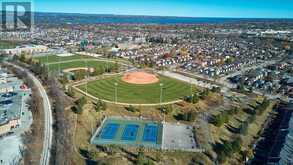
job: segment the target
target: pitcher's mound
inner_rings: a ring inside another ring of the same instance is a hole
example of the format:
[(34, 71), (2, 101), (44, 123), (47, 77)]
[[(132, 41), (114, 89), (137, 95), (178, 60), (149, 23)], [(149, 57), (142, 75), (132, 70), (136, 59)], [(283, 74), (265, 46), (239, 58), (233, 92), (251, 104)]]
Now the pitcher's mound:
[(123, 81), (128, 83), (135, 84), (150, 84), (159, 82), (159, 80), (156, 75), (145, 72), (133, 72), (131, 73), (126, 73), (122, 78)]

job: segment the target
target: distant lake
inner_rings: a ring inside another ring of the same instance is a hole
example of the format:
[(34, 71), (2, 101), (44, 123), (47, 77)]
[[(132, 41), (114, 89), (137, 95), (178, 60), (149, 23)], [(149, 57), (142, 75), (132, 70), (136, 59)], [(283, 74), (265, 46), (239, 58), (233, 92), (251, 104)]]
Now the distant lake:
[(57, 24), (63, 23), (72, 24), (76, 23), (81, 24), (94, 24), (92, 23), (101, 24), (113, 24), (111, 23), (118, 24), (211, 24), (228, 23), (251, 22), (288, 22), (286, 21), (293, 22), (293, 19), (261, 19), (239, 18), (210, 18), (178, 17), (174, 17), (152, 16), (132, 16), (110, 15), (105, 15), (83, 14), (73, 14), (51, 13), (36, 13), (36, 22), (39, 23), (59, 23)]

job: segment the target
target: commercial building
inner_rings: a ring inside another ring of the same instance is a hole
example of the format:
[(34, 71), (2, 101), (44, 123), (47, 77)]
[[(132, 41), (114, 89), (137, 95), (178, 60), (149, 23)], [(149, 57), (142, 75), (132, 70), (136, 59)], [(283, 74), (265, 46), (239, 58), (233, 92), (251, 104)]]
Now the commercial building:
[[(12, 75), (6, 74), (0, 74), (0, 128), (0, 136), (6, 134), (10, 132), (15, 128), (19, 127), (21, 123), (21, 118), (26, 101), (30, 94), (30, 91), (23, 82), (15, 77), (12, 77)], [(3, 69), (0, 73), (4, 73)]]
[(32, 55), (38, 53), (44, 53), (48, 52), (48, 48), (47, 46), (39, 45), (26, 45), (22, 46), (19, 46), (15, 48), (11, 49), (5, 49), (1, 51), (1, 54), (10, 55), (19, 55), (23, 54), (28, 55)]

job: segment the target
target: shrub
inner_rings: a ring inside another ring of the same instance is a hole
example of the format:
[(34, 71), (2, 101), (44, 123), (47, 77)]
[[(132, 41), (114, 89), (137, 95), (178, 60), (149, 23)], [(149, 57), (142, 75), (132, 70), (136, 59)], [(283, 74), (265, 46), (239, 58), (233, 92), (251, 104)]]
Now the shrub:
[(167, 105), (169, 106), (163, 106), (158, 109), (163, 113), (167, 115), (173, 112), (173, 106), (171, 105)]
[(224, 124), (229, 122), (230, 117), (228, 113), (225, 111), (221, 112), (223, 113), (217, 115), (213, 117), (211, 123), (213, 123), (215, 126), (220, 127)]
[(270, 102), (266, 97), (261, 104), (256, 107), (256, 111), (257, 115), (262, 115), (265, 110), (267, 109), (270, 104)]
[(174, 116), (175, 119), (177, 120), (190, 121), (190, 122), (195, 120), (197, 115), (196, 112), (191, 111), (184, 113), (180, 113)]
[(72, 111), (78, 114), (82, 114), (83, 110), (82, 106), (81, 108), (80, 105), (75, 105), (72, 109)]
[(94, 103), (95, 108), (96, 112), (105, 111), (107, 108), (106, 103), (105, 103), (100, 100), (96, 103)]
[(256, 117), (255, 115), (252, 115), (248, 117), (247, 120), (248, 123), (251, 123), (255, 121)]
[(82, 114), (83, 110), (83, 108), (86, 103), (87, 102), (85, 97), (83, 97), (81, 98), (76, 101), (76, 105), (73, 107), (73, 111), (78, 114)]
[(199, 99), (199, 98), (198, 94), (194, 94), (192, 98), (192, 103), (194, 104), (198, 103)]
[(238, 108), (240, 107), (234, 107), (232, 108), (226, 112), (230, 115), (234, 115), (238, 113), (240, 109)]
[(200, 94), (199, 98), (203, 100), (207, 98), (206, 97), (209, 95), (209, 90), (207, 89), (203, 91), (200, 93)]
[(219, 87), (212, 87), (211, 92), (216, 93), (220, 93), (221, 92), (221, 88)]
[(194, 121), (196, 117), (196, 113), (191, 111), (186, 113), (185, 112), (183, 119), (186, 121)]
[(82, 108), (87, 102), (85, 97), (81, 97), (80, 99), (76, 101), (76, 104), (81, 106)]
[(239, 128), (239, 133), (245, 135), (247, 134), (249, 123), (246, 121), (245, 121), (242, 123), (241, 124)]
[(140, 110), (139, 109), (134, 107), (135, 106), (130, 105), (127, 107), (125, 107), (126, 110), (132, 112), (139, 112)]
[(137, 156), (137, 159), (135, 163), (137, 165), (154, 165), (154, 163), (144, 155), (144, 153), (140, 151)]

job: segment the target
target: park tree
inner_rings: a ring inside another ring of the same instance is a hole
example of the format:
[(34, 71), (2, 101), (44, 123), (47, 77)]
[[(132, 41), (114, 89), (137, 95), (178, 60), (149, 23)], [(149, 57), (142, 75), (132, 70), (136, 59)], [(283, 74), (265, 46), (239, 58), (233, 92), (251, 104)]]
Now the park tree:
[(224, 111), (219, 114), (212, 117), (211, 122), (211, 124), (212, 122), (215, 126), (220, 127), (226, 123), (228, 123), (230, 118), (229, 114), (225, 111)]
[(215, 93), (220, 93), (221, 92), (221, 88), (219, 87), (212, 87), (211, 91)]
[(166, 106), (162, 106), (158, 109), (162, 112), (160, 113), (163, 113), (167, 115), (173, 112), (173, 110), (174, 110), (172, 105), (168, 105)]
[(192, 97), (192, 103), (195, 104), (199, 102), (199, 97), (197, 93), (195, 93)]
[(126, 110), (130, 112), (139, 112), (140, 110), (139, 109), (134, 107), (133, 105), (129, 105), (128, 107), (125, 107)]
[(75, 74), (75, 78), (76, 80), (80, 80), (84, 79), (86, 74), (85, 73), (84, 71), (78, 70), (80, 71), (76, 71)]
[(248, 130), (249, 123), (247, 121), (243, 121), (245, 122), (242, 122), (239, 128), (239, 133), (243, 135), (246, 135)]
[(68, 96), (73, 97), (74, 97), (75, 93), (73, 89), (71, 88), (69, 88), (66, 93)]
[(95, 110), (96, 112), (105, 111), (107, 108), (106, 103), (100, 100), (96, 103), (94, 103)]
[(203, 90), (200, 94), (199, 98), (203, 100), (206, 99), (206, 98), (209, 94), (209, 89), (204, 89), (206, 90)]
[(26, 60), (25, 54), (23, 53), (22, 52), (19, 58), (20, 63), (21, 62), (25, 62)]
[(224, 163), (227, 159), (229, 157), (233, 154), (235, 153), (239, 153), (241, 150), (241, 144), (242, 142), (240, 138), (237, 138), (232, 141), (223, 140), (222, 143), (216, 143), (214, 146), (214, 150), (215, 150), (217, 154), (217, 158), (220, 163)]
[(194, 121), (196, 117), (196, 113), (192, 111), (188, 111), (190, 112), (186, 112), (184, 115), (184, 120), (186, 121), (190, 121), (190, 122)]
[(154, 165), (153, 161), (152, 161), (145, 156), (144, 152), (140, 150), (138, 153), (137, 158), (135, 164), (136, 165)]
[(83, 110), (83, 108), (87, 102), (85, 97), (83, 97), (81, 98), (76, 101), (76, 105), (73, 107), (73, 111), (78, 114), (82, 114)]

